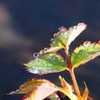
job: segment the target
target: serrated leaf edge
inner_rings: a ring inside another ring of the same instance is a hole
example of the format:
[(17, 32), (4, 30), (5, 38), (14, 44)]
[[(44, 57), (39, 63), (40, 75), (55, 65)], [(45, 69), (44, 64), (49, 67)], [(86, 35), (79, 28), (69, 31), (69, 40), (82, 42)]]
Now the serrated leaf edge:
[[(78, 47), (75, 48), (71, 55), (77, 50), (75, 49), (81, 50), (79, 48), (85, 44), (89, 44), (87, 45), (91, 44), (91, 45), (95, 44), (93, 45), (98, 44), (100, 45), (100, 41), (98, 42), (91, 43), (91, 41), (85, 41), (83, 44)], [(93, 60), (94, 59), (100, 55), (100, 52), (99, 54), (97, 53), (94, 55), (98, 55), (94, 57), (90, 56), (89, 59), (85, 60), (87, 61), (83, 63), (79, 65), (79, 66), (82, 65), (83, 65), (89, 61)], [(78, 66), (76, 66), (77, 64), (72, 67), (77, 68)], [(76, 51), (76, 53), (77, 53), (77, 52)], [(83, 61), (82, 60), (82, 62), (83, 62)]]

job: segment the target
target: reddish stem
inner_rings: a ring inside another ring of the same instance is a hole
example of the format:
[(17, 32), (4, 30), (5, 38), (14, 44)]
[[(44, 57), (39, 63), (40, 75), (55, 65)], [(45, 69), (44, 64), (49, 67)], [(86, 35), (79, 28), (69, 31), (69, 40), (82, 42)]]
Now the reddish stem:
[(73, 82), (74, 88), (79, 100), (81, 100), (81, 94), (78, 86), (74, 72), (74, 69), (72, 67), (69, 71)]
[(72, 80), (76, 94), (77, 94), (79, 100), (82, 100), (81, 94), (78, 86), (74, 72), (74, 70), (72, 66), (69, 53), (67, 49), (65, 47), (65, 51), (67, 59), (68, 66), (70, 75), (71, 75)]

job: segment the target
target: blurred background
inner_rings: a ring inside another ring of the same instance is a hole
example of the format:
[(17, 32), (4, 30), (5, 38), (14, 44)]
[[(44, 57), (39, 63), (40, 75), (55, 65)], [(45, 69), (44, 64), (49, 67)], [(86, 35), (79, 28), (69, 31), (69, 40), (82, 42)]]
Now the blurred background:
[[(58, 75), (62, 75), (69, 83), (71, 83), (70, 74), (66, 71), (58, 73), (46, 75), (41, 76), (32, 74), (27, 72), (22, 64), (29, 61), (31, 59), (34, 52), (37, 52), (45, 47), (49, 47), (50, 40), (55, 32), (58, 32), (58, 28), (61, 26), (68, 28), (71, 26), (78, 24), (79, 22), (83, 22), (87, 24), (88, 25), (86, 30), (72, 43), (71, 48), (71, 52), (77, 46), (78, 46), (84, 42), (84, 41), (89, 40), (93, 42), (98, 42), (100, 39), (100, 1), (98, 0), (0, 0), (0, 100), (21, 100), (21, 99), (23, 95), (5, 95), (8, 93), (14, 90), (15, 90), (22, 84), (29, 79), (34, 78), (43, 78), (48, 79), (57, 84), (58, 85), (60, 85), (58, 78)], [(83, 65), (79, 68), (75, 70), (76, 77), (81, 90), (83, 91), (84, 89), (84, 84), (83, 82), (85, 81), (88, 87), (90, 92), (90, 96), (94, 98), (95, 100), (99, 100), (100, 94), (100, 57), (99, 57), (94, 60), (89, 62), (85, 65)]]

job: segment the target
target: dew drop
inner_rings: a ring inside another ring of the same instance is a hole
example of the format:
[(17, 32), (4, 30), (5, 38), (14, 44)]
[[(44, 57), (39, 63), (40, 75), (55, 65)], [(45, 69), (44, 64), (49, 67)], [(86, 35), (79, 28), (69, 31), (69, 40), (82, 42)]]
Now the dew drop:
[(78, 23), (78, 26), (82, 25), (82, 23)]
[(49, 48), (44, 48), (44, 51), (47, 51), (48, 49)]
[(87, 52), (89, 49), (88, 45), (86, 48)]
[(52, 36), (56, 37), (56, 33)]
[(88, 40), (87, 42), (86, 40), (86, 43), (85, 41), (83, 45), (86, 47), (87, 47)]
[(26, 98), (23, 100), (30, 100), (30, 98)]
[(69, 30), (72, 30), (72, 27), (70, 27)]
[(60, 32), (58, 32), (57, 34), (56, 32), (56, 37), (59, 37), (60, 36)]
[(20, 87), (20, 89), (26, 85), (24, 84), (23, 83)]
[(50, 46), (52, 46), (52, 43), (50, 43)]
[(41, 50), (39, 53), (40, 55), (44, 54), (44, 50)]
[(35, 65), (35, 68), (30, 68), (28, 69), (30, 73), (38, 74), (39, 73), (37, 67)]
[(83, 23), (79, 23), (78, 26), (82, 26), (86, 24)]
[(51, 38), (50, 42), (51, 40), (51, 42), (54, 41), (54, 38)]
[(37, 58), (39, 55), (36, 51), (33, 55), (34, 58)]
[(92, 60), (96, 57), (93, 57), (95, 56), (91, 57), (91, 61)]
[(60, 32), (66, 32), (68, 30), (64, 27), (62, 25), (59, 29)]
[(92, 43), (90, 41), (86, 41), (86, 43), (85, 41), (83, 45), (86, 47)]
[(34, 69), (34, 74), (37, 74), (38, 73), (38, 69)]
[(51, 60), (54, 60), (55, 58), (56, 57), (51, 57)]

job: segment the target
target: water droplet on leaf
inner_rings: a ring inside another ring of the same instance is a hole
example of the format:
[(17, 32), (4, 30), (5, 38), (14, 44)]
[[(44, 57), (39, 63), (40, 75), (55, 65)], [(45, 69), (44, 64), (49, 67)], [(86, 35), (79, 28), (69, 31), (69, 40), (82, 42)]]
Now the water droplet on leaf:
[(71, 27), (67, 30), (72, 30), (72, 27)]
[(85, 41), (83, 45), (86, 47), (92, 43), (90, 41), (86, 41), (86, 43)]
[(51, 42), (54, 41), (54, 38), (51, 38), (50, 42), (51, 40)]
[(44, 48), (44, 51), (47, 51), (48, 49), (49, 48)]
[(55, 58), (56, 57), (51, 57), (51, 60), (54, 60)]
[(64, 27), (62, 25), (59, 29), (60, 32), (66, 32), (68, 30)]
[(87, 42), (89, 41), (86, 41), (86, 43), (85, 41), (83, 45), (86, 47), (87, 47)]
[(37, 74), (38, 72), (38, 70), (36, 69), (34, 69), (34, 74)]
[(91, 59), (91, 60), (95, 58), (94, 55)]
[(37, 58), (39, 55), (39, 53), (35, 52), (33, 55), (34, 58)]
[(52, 36), (56, 37), (56, 33)]
[(41, 50), (39, 53), (40, 55), (44, 54), (44, 50)]

